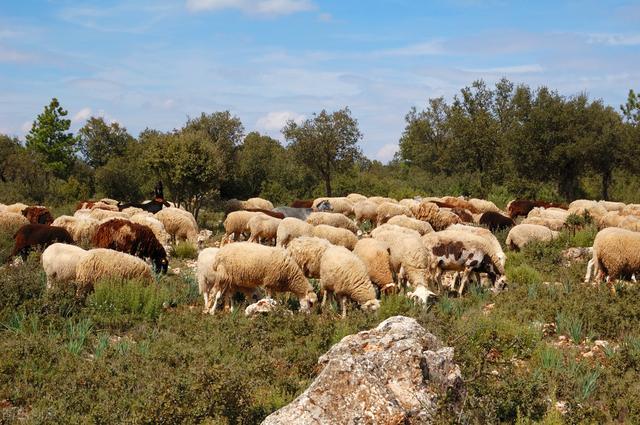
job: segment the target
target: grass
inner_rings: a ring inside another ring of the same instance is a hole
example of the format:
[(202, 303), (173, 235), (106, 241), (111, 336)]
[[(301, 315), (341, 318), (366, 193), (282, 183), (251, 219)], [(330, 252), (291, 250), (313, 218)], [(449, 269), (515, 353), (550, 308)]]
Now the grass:
[[(535, 244), (517, 253), (508, 253), (507, 272), (510, 282), (509, 290), (498, 295), (473, 284), (463, 298), (443, 296), (430, 307), (417, 306), (400, 294), (383, 297), (380, 310), (370, 315), (350, 307), (347, 318), (341, 321), (333, 309), (317, 310), (310, 315), (277, 313), (248, 320), (238, 309), (234, 314), (203, 315), (194, 274), (159, 275), (153, 285), (124, 280), (102, 280), (85, 302), (76, 299), (72, 284), (47, 291), (37, 253), (22, 266), (3, 269), (0, 278), (0, 398), (27, 413), (27, 423), (171, 423), (255, 424), (299, 395), (317, 375), (317, 358), (348, 334), (371, 328), (396, 313), (413, 317), (455, 351), (455, 359), (464, 375), (467, 394), (462, 411), (444, 406), (436, 423), (581, 423), (640, 422), (639, 380), (640, 368), (640, 286), (622, 286), (615, 296), (606, 289), (579, 284), (585, 264), (563, 265), (560, 252), (575, 243), (588, 244), (594, 233), (588, 225), (549, 244)], [(579, 348), (585, 340), (606, 339), (610, 344), (599, 357), (584, 358)], [(0, 408), (0, 423), (15, 422), (15, 410)], [(542, 324), (556, 323), (557, 335), (542, 335)], [(566, 403), (569, 413), (561, 416), (553, 406), (557, 400)], [(558, 335), (567, 335), (573, 344), (558, 345)]]
[(181, 241), (176, 244), (172, 245), (171, 251), (173, 256), (180, 259), (195, 259), (198, 255), (198, 251), (197, 247), (193, 244), (185, 241)]

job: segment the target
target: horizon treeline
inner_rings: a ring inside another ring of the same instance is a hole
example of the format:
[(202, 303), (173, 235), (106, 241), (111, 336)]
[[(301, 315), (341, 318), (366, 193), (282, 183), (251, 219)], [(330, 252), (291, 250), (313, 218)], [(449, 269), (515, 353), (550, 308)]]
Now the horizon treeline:
[(640, 166), (637, 159), (640, 152), (640, 99), (631, 89), (626, 104), (619, 107), (605, 105), (600, 99), (592, 100), (584, 93), (566, 97), (545, 86), (535, 89), (503, 79), (490, 88), (482, 79), (462, 89), (452, 99), (434, 98), (427, 101), (425, 109), (412, 108), (405, 116), (406, 126), (399, 138), (399, 150), (388, 164), (366, 158), (359, 146), (362, 135), (349, 107), (333, 112), (323, 110), (301, 123), (288, 122), (282, 130), (286, 144), (255, 131), (247, 132), (239, 118), (224, 110), (188, 119), (181, 128), (166, 132), (146, 128), (136, 138), (118, 123), (107, 123), (102, 117), (90, 117), (75, 135), (71, 133), (69, 115), (55, 97), (36, 119), (24, 140), (0, 134), (0, 202), (25, 202), (57, 206), (93, 197), (107, 197), (125, 201), (140, 201), (151, 197), (156, 180), (164, 181), (166, 197), (197, 214), (203, 206), (216, 206), (220, 200), (261, 196), (279, 204), (326, 195), (341, 196), (353, 192), (399, 198), (421, 195), (460, 195), (487, 198), (501, 205), (516, 197), (568, 201), (582, 197), (640, 202)]

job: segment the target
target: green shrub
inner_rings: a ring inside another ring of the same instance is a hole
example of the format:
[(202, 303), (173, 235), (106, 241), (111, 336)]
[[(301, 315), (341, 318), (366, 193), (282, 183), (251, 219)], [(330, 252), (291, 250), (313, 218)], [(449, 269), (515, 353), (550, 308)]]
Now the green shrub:
[(107, 279), (96, 283), (94, 291), (87, 299), (87, 306), (99, 313), (130, 315), (141, 318), (152, 319), (156, 319), (162, 311), (164, 303), (169, 303), (172, 299), (172, 295), (165, 287), (158, 285), (148, 285), (136, 280)]
[(172, 256), (182, 259), (193, 259), (197, 258), (198, 250), (196, 246), (189, 242), (183, 241), (171, 246), (172, 248)]
[(506, 267), (507, 282), (523, 285), (529, 286), (540, 283), (543, 281), (541, 274), (537, 270), (527, 264), (523, 264), (515, 267)]

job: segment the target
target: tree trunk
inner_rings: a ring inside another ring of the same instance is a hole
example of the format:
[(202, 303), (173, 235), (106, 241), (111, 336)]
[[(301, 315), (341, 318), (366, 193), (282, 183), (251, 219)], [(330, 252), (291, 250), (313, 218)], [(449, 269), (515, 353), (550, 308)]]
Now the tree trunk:
[(601, 179), (602, 188), (601, 195), (603, 200), (608, 201), (609, 199), (609, 189), (612, 182), (612, 174), (611, 170), (608, 170), (603, 173), (602, 174), (602, 181)]
[(327, 197), (331, 197), (332, 196), (331, 179), (330, 175), (328, 174), (324, 176), (325, 183), (326, 195)]

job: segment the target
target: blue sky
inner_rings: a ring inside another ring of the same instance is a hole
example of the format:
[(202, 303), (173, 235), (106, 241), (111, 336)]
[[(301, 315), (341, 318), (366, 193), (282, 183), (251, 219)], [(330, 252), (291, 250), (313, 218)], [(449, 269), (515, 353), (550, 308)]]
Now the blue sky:
[(640, 89), (640, 1), (544, 1), (454, 0), (450, 1), (388, 0), (118, 0), (109, 1), (25, 0), (1, 0), (0, 5), (0, 132), (22, 137), (50, 98), (57, 97), (73, 119), (73, 129), (78, 129), (91, 114), (120, 122), (135, 136), (146, 127), (167, 130), (180, 127), (189, 116), (228, 109), (241, 118), (247, 132), (256, 130), (282, 140), (280, 129), (288, 119), (301, 120), (323, 109), (334, 110), (349, 106), (364, 135), (362, 147), (368, 157), (385, 161), (391, 159), (404, 126), (404, 117), (412, 105), (422, 108), (430, 97), (451, 97), (461, 88), (480, 78), (491, 84), (503, 76), (534, 87), (546, 85), (568, 95), (584, 92), (616, 107), (625, 101), (629, 88)]

